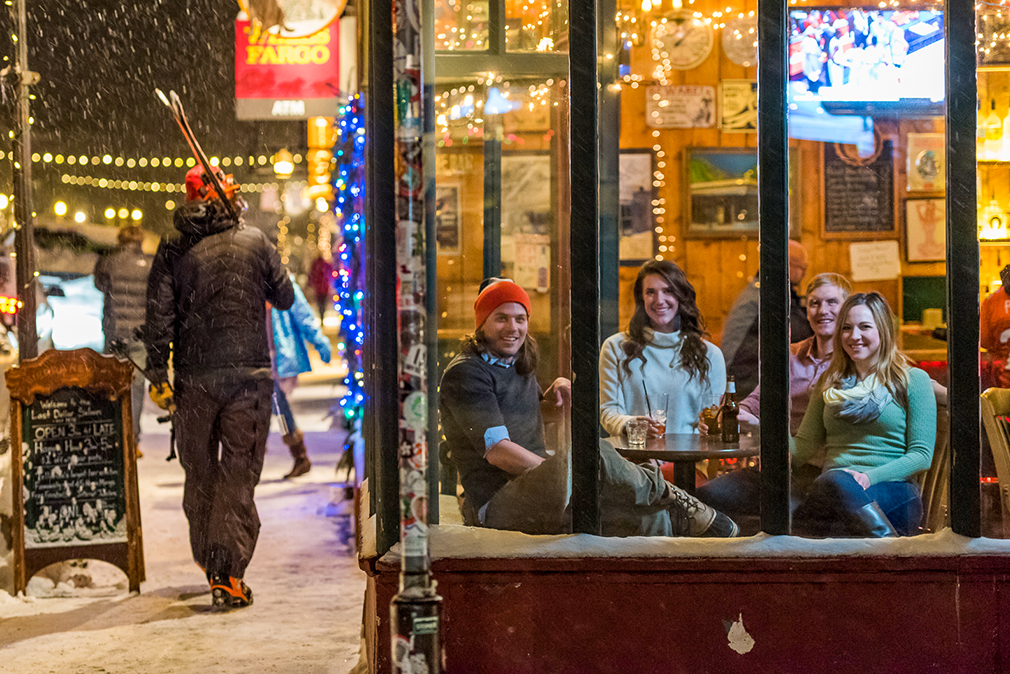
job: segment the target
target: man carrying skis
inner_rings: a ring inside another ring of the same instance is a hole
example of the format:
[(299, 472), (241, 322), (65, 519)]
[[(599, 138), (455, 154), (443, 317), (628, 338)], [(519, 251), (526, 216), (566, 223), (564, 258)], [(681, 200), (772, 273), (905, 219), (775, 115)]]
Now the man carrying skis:
[[(180, 237), (162, 242), (154, 260), (148, 286), (145, 334), (152, 399), (166, 410), (173, 403), (179, 456), (186, 473), (183, 505), (189, 524), (193, 558), (207, 574), (216, 608), (238, 608), (252, 604), (252, 593), (242, 579), (254, 550), (260, 526), (253, 493), (262, 469), (271, 414), (271, 365), (266, 332), (266, 301), (283, 311), (291, 307), (294, 297), (292, 285), (273, 245), (260, 230), (241, 225), (232, 189), (219, 197), (199, 164), (186, 175), (187, 201), (174, 212), (174, 223)], [(167, 374), (170, 353), (175, 373), (174, 402)]]

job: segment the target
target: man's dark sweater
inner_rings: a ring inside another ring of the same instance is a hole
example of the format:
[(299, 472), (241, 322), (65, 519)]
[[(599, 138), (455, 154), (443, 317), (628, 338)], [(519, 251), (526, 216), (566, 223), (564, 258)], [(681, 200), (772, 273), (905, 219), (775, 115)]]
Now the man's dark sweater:
[(546, 452), (540, 403), (540, 390), (534, 374), (519, 376), (514, 366), (504, 367), (486, 362), (481, 355), (470, 350), (464, 350), (451, 361), (441, 379), (439, 403), (442, 427), (450, 454), (457, 468), (466, 500), (478, 511), (494, 494), (510, 480), (510, 475), (489, 463), (485, 457), (485, 432), (491, 427), (506, 426), (511, 441), (542, 457), (546, 457)]

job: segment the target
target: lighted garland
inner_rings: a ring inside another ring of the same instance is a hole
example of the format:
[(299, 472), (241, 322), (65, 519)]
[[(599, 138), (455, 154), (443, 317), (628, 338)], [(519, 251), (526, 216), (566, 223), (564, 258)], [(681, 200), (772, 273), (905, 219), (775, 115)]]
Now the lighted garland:
[(334, 259), (337, 296), (336, 308), (341, 316), (341, 327), (344, 337), (347, 374), (344, 381), (347, 391), (339, 403), (346, 421), (349, 425), (362, 415), (364, 401), (362, 359), (364, 338), (362, 308), (364, 293), (362, 285), (362, 248), (364, 192), (365, 138), (363, 110), (360, 96), (356, 95), (345, 105), (340, 108), (336, 123), (337, 139), (333, 152), (336, 163), (334, 175), (335, 215), (342, 234)]

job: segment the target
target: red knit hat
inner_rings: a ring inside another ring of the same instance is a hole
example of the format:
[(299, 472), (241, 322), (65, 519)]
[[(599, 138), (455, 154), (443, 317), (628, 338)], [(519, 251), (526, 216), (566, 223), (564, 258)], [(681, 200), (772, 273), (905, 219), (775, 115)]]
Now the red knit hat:
[(475, 328), (479, 329), (491, 313), (503, 304), (513, 302), (521, 304), (526, 311), (528, 317), (531, 313), (531, 303), (528, 295), (525, 290), (511, 280), (504, 279), (493, 282), (480, 292), (474, 304), (475, 316)]

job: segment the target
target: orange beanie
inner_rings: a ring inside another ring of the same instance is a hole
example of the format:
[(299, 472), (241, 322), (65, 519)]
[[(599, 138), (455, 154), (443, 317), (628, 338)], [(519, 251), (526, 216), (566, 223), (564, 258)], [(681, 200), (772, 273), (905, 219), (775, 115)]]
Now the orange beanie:
[(529, 297), (525, 290), (510, 280), (504, 279), (490, 284), (480, 292), (474, 304), (475, 316), (475, 329), (479, 329), (491, 313), (501, 305), (510, 302), (520, 303), (525, 309), (528, 317), (531, 313), (531, 305)]

